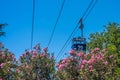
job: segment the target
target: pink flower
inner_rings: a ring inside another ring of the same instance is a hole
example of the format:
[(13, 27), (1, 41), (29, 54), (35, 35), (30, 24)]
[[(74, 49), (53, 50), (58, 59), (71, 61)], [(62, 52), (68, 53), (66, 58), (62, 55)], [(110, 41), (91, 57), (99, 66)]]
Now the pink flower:
[(93, 58), (90, 59), (86, 62), (89, 64), (93, 64), (91, 63), (96, 64), (96, 60)]
[(103, 48), (102, 53), (105, 53), (106, 49), (104, 49)]
[(74, 50), (70, 50), (69, 52), (72, 56), (73, 54), (74, 56), (75, 52)]
[(105, 54), (102, 53), (101, 55), (104, 59)]
[(36, 56), (37, 55), (32, 55), (32, 58), (30, 59), (34, 59)]
[(96, 55), (96, 59), (99, 60), (100, 60), (101, 56), (100, 58), (100, 55)]
[(91, 58), (94, 59), (95, 57), (94, 53), (93, 55), (92, 53)]
[(74, 59), (73, 55), (72, 57), (71, 55), (70, 60), (72, 60), (73, 62)]
[(104, 64), (107, 65), (108, 65), (108, 61), (105, 61)]
[(27, 69), (31, 69), (31, 68), (28, 64), (26, 67)]
[(41, 56), (39, 57), (44, 57), (48, 54), (43, 53), (39, 55)]
[(62, 59), (62, 64), (69, 63), (71, 61), (67, 58), (63, 60)]
[(59, 64), (55, 64), (56, 67), (59, 67)]
[(92, 71), (93, 69), (92, 65), (91, 65), (88, 67), (89, 71)]
[(98, 48), (93, 49), (96, 51), (97, 51), (101, 50)]
[(17, 67), (16, 72), (19, 73), (20, 73), (20, 71)]
[(3, 80), (1, 77), (0, 80)]
[(82, 65), (81, 64), (80, 69), (83, 69), (84, 67), (84, 65)]
[(94, 54), (94, 50), (93, 51), (92, 49), (91, 54)]
[(87, 62), (87, 60), (83, 60), (82, 63), (84, 66)]
[(62, 60), (62, 64), (65, 64), (66, 62), (66, 60)]
[(87, 63), (90, 64), (92, 64), (92, 59), (89, 59)]
[(82, 54), (81, 52), (76, 55), (79, 56), (81, 58), (83, 56), (83, 52)]
[(98, 48), (96, 48), (92, 50), (91, 53), (92, 54), (97, 53), (95, 52), (101, 50)]
[(33, 54), (33, 55), (37, 55), (37, 53), (34, 49)]
[(85, 57), (89, 56), (88, 55), (87, 52), (84, 56)]
[(1, 62), (0, 67), (3, 67), (5, 63), (2, 63)]
[(100, 55), (102, 54), (98, 54), (94, 57), (98, 60), (99, 60), (103, 61), (104, 55), (105, 54)]
[(59, 70), (61, 70), (66, 66), (64, 64), (60, 64), (58, 67)]
[(109, 57), (110, 59), (113, 58), (113, 55), (110, 55)]

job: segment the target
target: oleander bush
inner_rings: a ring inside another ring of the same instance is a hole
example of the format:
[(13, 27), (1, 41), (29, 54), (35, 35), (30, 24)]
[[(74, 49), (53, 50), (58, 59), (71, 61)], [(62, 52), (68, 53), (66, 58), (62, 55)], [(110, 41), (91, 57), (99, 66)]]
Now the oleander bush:
[(27, 50), (20, 56), (19, 60), (16, 60), (14, 53), (12, 53), (3, 47), (2, 43), (0, 43), (0, 80), (119, 80), (120, 78), (120, 74), (119, 76), (120, 71), (119, 67), (117, 65), (115, 56), (113, 54), (109, 54), (109, 51), (106, 49), (102, 49), (96, 48), (94, 49), (89, 53), (78, 52), (74, 50), (70, 50), (69, 55), (70, 53), (70, 57), (65, 58), (61, 60), (57, 63), (55, 63), (55, 59), (53, 54), (48, 53), (48, 49), (47, 48), (41, 49), (40, 44), (36, 45), (33, 50)]
[(16, 69), (18, 67), (17, 63), (19, 62), (17, 62), (15, 57), (13, 53), (9, 52), (7, 48), (6, 50), (1, 42), (0, 45), (0, 80), (15, 80), (17, 76)]
[(44, 48), (42, 51), (41, 49), (39, 44), (33, 48), (35, 49), (33, 50), (26, 50), (25, 53), (22, 54), (22, 57), (21, 55), (18, 61), (17, 62), (15, 58), (14, 59), (14, 54), (11, 53), (7, 50), (0, 50), (0, 80), (54, 80), (55, 78), (55, 68), (54, 63), (55, 65), (54, 55), (50, 55), (47, 50), (47, 48)]
[(113, 55), (108, 55), (108, 51), (104, 50), (106, 49), (101, 50), (98, 48), (93, 49), (90, 53), (75, 52), (77, 51), (71, 50), (70, 53), (71, 57), (66, 58), (58, 62), (60, 63), (56, 64), (58, 70), (57, 74), (58, 76), (58, 80), (119, 80), (120, 76), (116, 73), (116, 60), (115, 60)]
[(55, 63), (54, 56), (49, 54), (47, 50), (47, 48), (44, 48), (42, 51), (41, 49), (39, 44), (33, 48), (35, 49), (31, 51), (26, 50), (26, 52), (20, 56), (19, 62), (19, 66), (17, 67), (17, 71), (19, 75), (17, 76), (19, 76), (19, 80), (54, 80), (55, 78), (55, 69), (54, 65)]

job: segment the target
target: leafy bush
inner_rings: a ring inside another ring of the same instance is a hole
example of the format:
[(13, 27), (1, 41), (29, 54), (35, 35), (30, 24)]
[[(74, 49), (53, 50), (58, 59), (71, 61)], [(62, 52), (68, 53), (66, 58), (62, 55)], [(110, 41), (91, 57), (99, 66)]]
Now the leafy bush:
[[(120, 70), (118, 66), (117, 65), (115, 56), (113, 54), (109, 54), (109, 51), (105, 50), (106, 49), (101, 50), (98, 48), (93, 49), (90, 53), (87, 53), (77, 52), (74, 50), (70, 50), (70, 52), (69, 52), (71, 56), (67, 58), (61, 60), (55, 65), (54, 55), (50, 55), (47, 48), (43, 48), (45, 49), (41, 50), (40, 44), (36, 45), (33, 50), (26, 50), (20, 57), (18, 61), (16, 59), (14, 56), (14, 54), (5, 49), (3, 45), (1, 43), (0, 54), (0, 80), (119, 80), (120, 76)], [(56, 66), (57, 68), (54, 67)]]
[[(14, 54), (8, 51), (7, 49), (4, 49), (3, 47), (1, 47), (1, 44), (0, 47), (2, 48), (0, 49), (0, 80), (15, 80), (17, 76), (16, 74), (17, 62), (15, 57)], [(3, 45), (2, 46), (3, 46)]]
[(105, 49), (101, 50), (99, 48), (95, 48), (95, 49), (90, 52), (92, 53), (87, 54), (87, 53), (85, 54), (81, 52), (76, 52), (73, 50), (70, 51), (70, 53), (71, 57), (67, 58), (66, 58), (62, 60), (57, 64), (56, 65), (58, 69), (58, 73), (57, 71), (58, 76), (57, 78), (61, 80), (118, 80), (119, 74), (118, 76), (115, 72), (116, 68), (116, 62), (113, 55), (108, 55), (106, 50)]

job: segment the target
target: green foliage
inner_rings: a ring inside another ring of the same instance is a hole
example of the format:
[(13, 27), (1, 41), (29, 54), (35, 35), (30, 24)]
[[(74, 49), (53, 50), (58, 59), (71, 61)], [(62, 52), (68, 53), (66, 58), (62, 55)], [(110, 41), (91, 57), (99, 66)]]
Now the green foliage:
[(87, 50), (90, 51), (96, 47), (100, 48), (100, 49), (104, 48), (108, 50), (110, 56), (110, 54), (113, 54), (115, 57), (115, 59), (118, 66), (120, 69), (120, 25), (116, 23), (110, 23), (106, 26), (105, 27), (104, 25), (105, 29), (103, 32), (98, 33), (98, 32), (90, 34), (89, 40), (90, 40), (87, 44)]
[(89, 40), (90, 40), (87, 44), (87, 50), (90, 51), (96, 47), (99, 47), (100, 49), (104, 48), (108, 48), (111, 52), (111, 53), (115, 52), (119, 53), (120, 49), (119, 51), (120, 47), (120, 28), (119, 24), (115, 23), (109, 23), (108, 26), (105, 26), (105, 30), (102, 32), (98, 33), (98, 32), (90, 34)]
[(16, 78), (16, 72), (17, 62), (15, 56), (14, 58), (14, 54), (13, 54), (6, 49), (2, 49), (1, 51), (0, 49), (0, 80), (2, 78), (4, 80), (15, 80)]
[(2, 31), (3, 27), (8, 25), (6, 24), (0, 24), (0, 37), (6, 34), (5, 33), (5, 32)]

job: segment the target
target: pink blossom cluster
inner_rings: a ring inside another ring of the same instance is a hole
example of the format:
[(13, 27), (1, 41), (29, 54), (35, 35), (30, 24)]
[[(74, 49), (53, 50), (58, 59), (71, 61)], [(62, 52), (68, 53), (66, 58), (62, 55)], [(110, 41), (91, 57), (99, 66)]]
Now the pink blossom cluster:
[(0, 65), (1, 69), (3, 67), (5, 63), (1, 63)]
[[(26, 80), (28, 76), (29, 77), (34, 77), (32, 76), (31, 76), (31, 72), (35, 74), (37, 74), (38, 77), (36, 78), (40, 78), (41, 77), (39, 76), (44, 77), (40, 75), (44, 75), (48, 73), (52, 73), (52, 70), (54, 70), (54, 58), (53, 60), (54, 56), (52, 54), (52, 56), (47, 52), (47, 48), (46, 47), (43, 51), (39, 51), (35, 49), (31, 51), (27, 51), (23, 54), (22, 55), (19, 60), (20, 64), (20, 65), (17, 69), (16, 67), (16, 71), (18, 74), (22, 74), (19, 76), (21, 76), (21, 80), (24, 79)], [(27, 76), (23, 78), (22, 76), (24, 75)], [(39, 74), (35, 73), (37, 72), (41, 73)], [(34, 80), (38, 80), (40, 79), (36, 79)], [(28, 78), (30, 79), (32, 78)]]
[(47, 55), (49, 54), (45, 51), (47, 50), (44, 51), (43, 49), (43, 52), (38, 53), (37, 50), (33, 50), (31, 51), (27, 51), (20, 56), (19, 61), (24, 60), (26, 60), (25, 58), (30, 58), (28, 59), (27, 60), (31, 60), (39, 57), (39, 58), (46, 57), (51, 57)]
[(1, 77), (0, 80), (3, 80)]
[(82, 52), (80, 52), (76, 54), (78, 57), (82, 58), (84, 55)]
[[(3, 50), (5, 49), (1, 50), (0, 51), (0, 80), (7, 80), (5, 78), (7, 77), (5, 76), (11, 75), (9, 74), (15, 73), (15, 69), (17, 66), (17, 62), (15, 57), (13, 53), (9, 52), (7, 49)], [(11, 76), (14, 77), (14, 75)]]
[[(69, 54), (70, 52), (70, 55), (75, 55), (69, 58), (64, 59), (60, 62), (59, 63), (57, 66), (58, 70), (66, 69), (70, 67), (70, 65), (67, 65), (71, 63), (72, 59), (72, 58), (76, 60), (78, 62), (76, 66), (78, 69), (79, 70), (89, 69), (87, 70), (90, 71), (90, 72), (94, 70), (95, 69), (96, 69), (97, 64), (99, 64), (103, 66), (107, 66), (109, 63), (105, 55), (105, 49), (101, 51), (103, 52), (101, 52), (99, 48), (95, 48), (92, 52), (91, 50), (91, 53), (87, 53), (87, 54), (80, 52), (75, 52), (74, 50), (70, 50)], [(113, 56), (114, 55), (110, 55), (109, 58), (112, 58)]]
[(75, 50), (71, 50), (69, 51), (70, 55), (76, 55), (76, 51)]
[(59, 69), (57, 70), (62, 70), (63, 68), (68, 67), (70, 60), (69, 58), (66, 58), (62, 60), (60, 64), (58, 64), (60, 63), (56, 64), (56, 67)]
[(6, 61), (10, 61), (8, 60), (12, 61), (10, 60), (16, 60), (16, 59), (13, 53), (9, 52), (7, 53), (9, 54), (5, 54), (6, 52), (5, 51), (1, 51), (0, 54), (0, 59), (6, 59)]
[[(99, 64), (100, 64), (104, 66), (107, 66), (109, 63), (106, 59), (104, 55), (105, 54), (99, 54), (101, 53), (97, 54), (89, 54), (87, 58), (82, 59), (80, 65), (80, 69), (86, 69), (87, 68), (90, 72), (94, 70), (92, 69), (95, 69), (98, 63)], [(89, 57), (91, 58), (88, 58)]]
[(96, 48), (92, 50), (91, 53), (96, 53), (100, 51), (100, 49), (98, 48)]

